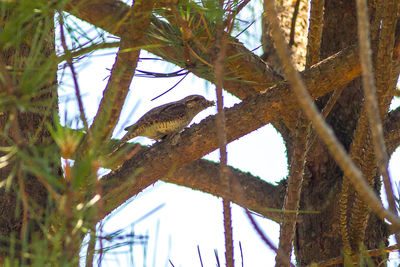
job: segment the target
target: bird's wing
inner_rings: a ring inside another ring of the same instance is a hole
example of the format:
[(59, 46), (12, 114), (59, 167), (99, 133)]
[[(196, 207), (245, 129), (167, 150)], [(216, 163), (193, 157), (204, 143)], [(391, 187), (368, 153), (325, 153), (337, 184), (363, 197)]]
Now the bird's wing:
[(136, 123), (125, 128), (126, 131), (133, 131), (140, 125), (156, 122), (161, 120), (164, 121), (168, 121), (179, 118), (179, 117), (184, 116), (185, 112), (185, 105), (182, 103), (172, 102), (174, 103), (168, 103), (154, 108), (142, 116)]
[(159, 107), (160, 108), (157, 113), (158, 113), (160, 117), (162, 117), (164, 121), (169, 121), (175, 119), (177, 119), (185, 115), (185, 111), (186, 107), (184, 103), (174, 102), (176, 103), (172, 103), (164, 105)]

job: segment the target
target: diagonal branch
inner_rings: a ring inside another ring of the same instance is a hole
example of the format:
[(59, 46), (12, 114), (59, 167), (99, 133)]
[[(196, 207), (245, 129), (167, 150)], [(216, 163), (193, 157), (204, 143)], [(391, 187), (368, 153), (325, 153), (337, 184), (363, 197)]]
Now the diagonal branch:
[(87, 117), (86, 117), (83, 104), (76, 72), (72, 61), (72, 57), (70, 57), (70, 52), (67, 46), (64, 31), (64, 20), (63, 15), (60, 11), (58, 14), (60, 26), (60, 36), (62, 45), (64, 52), (65, 55), (67, 55), (67, 59), (66, 60), (71, 72), (73, 83), (74, 81), (74, 87), (80, 115), (80, 118), (84, 126), (85, 131), (87, 131), (89, 140), (90, 138), (90, 133), (87, 121)]
[[(280, 216), (286, 184), (284, 181), (276, 185), (273, 185), (249, 173), (240, 170), (233, 167), (227, 166), (229, 174), (229, 184), (231, 184), (232, 201), (238, 204), (262, 215), (265, 217), (278, 222)], [(215, 196), (223, 198), (225, 190), (225, 184), (220, 176), (216, 175), (219, 170), (219, 164), (203, 159), (199, 159), (188, 165), (176, 170), (173, 175), (167, 175), (161, 178), (164, 182), (172, 183), (211, 194)], [(104, 161), (107, 165), (101, 166), (105, 168), (116, 168), (122, 164), (125, 158), (130, 158), (129, 154), (139, 151), (141, 149), (149, 149), (145, 146), (141, 146), (134, 143), (128, 143), (123, 146), (123, 151), (116, 161)], [(111, 148), (118, 146), (121, 140), (112, 139)], [(128, 154), (127, 157), (122, 153)]]
[(150, 22), (150, 15), (155, 1), (136, 1), (130, 12), (117, 23), (125, 23), (123, 27), (120, 27), (122, 32), (120, 46), (115, 63), (111, 72), (111, 76), (103, 94), (103, 98), (100, 104), (97, 114), (91, 127), (95, 140), (101, 141), (109, 137), (118, 121), (121, 110), (128, 92), (131, 81), (134, 74), (139, 57), (140, 49), (133, 46), (140, 46), (143, 35), (143, 29), (147, 28)]
[[(285, 183), (280, 183), (275, 186), (260, 179), (250, 174), (228, 166), (230, 184), (231, 184), (231, 191), (232, 201), (241, 206), (249, 209), (260, 214), (269, 219), (276, 221), (280, 218), (281, 210), (285, 188)], [(223, 197), (225, 189), (224, 182), (217, 174), (219, 169), (219, 164), (201, 159), (179, 169), (172, 175), (162, 178), (163, 181), (183, 186), (211, 194), (218, 197)], [(242, 198), (237, 196), (243, 195)]]
[[(105, 211), (109, 212), (151, 184), (180, 168), (198, 159), (217, 148), (217, 142), (214, 117), (208, 117), (199, 125), (195, 125), (185, 131), (181, 135), (180, 143), (174, 146), (167, 142), (161, 142), (148, 149), (142, 149), (131, 159), (127, 161), (121, 168), (107, 175), (101, 179), (105, 196)], [(225, 110), (227, 125), (226, 129), (227, 141), (230, 142), (263, 126), (278, 118), (283, 110), (287, 110), (288, 106), (297, 107), (296, 100), (288, 84), (281, 83), (264, 92), (247, 98), (233, 107)], [(349, 82), (360, 74), (360, 68), (354, 48), (349, 48), (315, 65), (308, 70), (304, 72), (303, 76), (308, 87), (314, 98), (319, 97), (329, 92), (334, 88), (339, 87)]]

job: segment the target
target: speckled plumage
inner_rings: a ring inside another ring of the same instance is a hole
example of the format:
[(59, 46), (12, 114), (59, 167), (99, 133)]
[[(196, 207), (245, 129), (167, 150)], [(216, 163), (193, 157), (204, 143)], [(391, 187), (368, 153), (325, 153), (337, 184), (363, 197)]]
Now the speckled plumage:
[(140, 136), (145, 136), (155, 140), (160, 140), (171, 134), (177, 133), (184, 129), (198, 113), (207, 108), (214, 105), (214, 102), (206, 100), (203, 96), (197, 95), (191, 95), (179, 101), (168, 103), (152, 109), (145, 114), (134, 124), (124, 129), (128, 131), (121, 140), (122, 144), (135, 137)]

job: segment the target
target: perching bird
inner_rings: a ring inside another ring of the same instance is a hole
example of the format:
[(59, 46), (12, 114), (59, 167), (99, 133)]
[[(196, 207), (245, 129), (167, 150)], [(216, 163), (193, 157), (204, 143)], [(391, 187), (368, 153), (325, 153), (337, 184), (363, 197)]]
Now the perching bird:
[(213, 101), (206, 100), (203, 96), (197, 95), (191, 95), (179, 101), (168, 103), (152, 109), (145, 114), (134, 124), (124, 129), (128, 131), (121, 140), (120, 146), (122, 145), (132, 138), (139, 136), (145, 136), (155, 140), (163, 139), (168, 136), (176, 134), (185, 128), (199, 112), (215, 104)]

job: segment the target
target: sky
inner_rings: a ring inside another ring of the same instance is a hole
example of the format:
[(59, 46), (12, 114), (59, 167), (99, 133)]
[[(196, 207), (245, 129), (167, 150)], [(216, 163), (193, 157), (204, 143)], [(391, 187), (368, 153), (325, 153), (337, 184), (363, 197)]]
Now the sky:
[[(204, 266), (216, 266), (216, 249), (221, 265), (224, 265), (224, 243), (222, 209), (222, 200), (211, 195), (180, 186), (161, 182), (157, 182), (130, 200), (104, 220), (101, 233), (106, 234), (123, 229), (124, 234), (135, 234), (137, 242), (133, 247), (125, 246), (108, 252), (102, 260), (103, 266), (201, 266), (199, 252)], [(279, 134), (272, 126), (267, 125), (227, 145), (228, 164), (245, 172), (249, 172), (270, 183), (277, 182), (288, 175), (285, 148)], [(113, 136), (119, 139), (124, 133), (123, 128), (132, 124), (150, 109), (165, 103), (178, 100), (192, 94), (200, 94), (211, 100), (216, 100), (215, 87), (194, 75), (190, 75), (172, 91), (154, 101), (152, 99), (172, 87), (180, 78), (134, 78), (118, 124)], [(86, 115), (90, 123), (96, 114), (111, 68), (114, 63), (116, 48), (96, 52), (85, 58), (75, 66), (79, 75), (78, 80), (84, 103)], [(232, 207), (233, 219), (233, 237), (235, 245), (235, 261), (238, 266), (252, 266), (256, 267), (274, 263), (274, 254), (262, 241), (253, 228), (242, 208), (233, 203)], [(65, 77), (60, 74), (58, 79), (62, 82), (59, 90), (60, 100), (60, 115), (62, 123), (76, 119), (78, 115), (72, 80), (67, 70)], [(171, 72), (179, 69), (163, 61), (143, 60), (139, 62), (138, 69), (156, 72)], [(279, 236), (279, 225), (256, 215), (257, 221), (267, 236), (277, 244)], [(256, 22), (249, 31), (240, 37), (250, 50), (259, 46), (259, 37), (252, 34), (260, 31), (260, 19), (255, 16)], [(400, 175), (400, 151), (393, 154), (390, 164), (391, 176), (398, 182)], [(216, 108), (212, 107), (200, 113), (191, 123), (198, 123), (208, 116), (216, 113)], [(225, 92), (223, 99), (227, 108), (241, 101)], [(132, 140), (147, 145), (151, 145), (154, 141), (143, 137), (139, 137)], [(214, 151), (203, 158), (218, 162), (218, 151)], [(79, 26), (95, 35), (93, 28), (84, 23), (79, 22)], [(155, 57), (142, 50), (141, 58)], [(391, 107), (399, 106), (400, 101), (396, 101)], [(247, 21), (251, 20), (252, 14), (248, 13)], [(255, 53), (262, 53), (259, 48)]]

